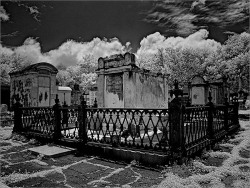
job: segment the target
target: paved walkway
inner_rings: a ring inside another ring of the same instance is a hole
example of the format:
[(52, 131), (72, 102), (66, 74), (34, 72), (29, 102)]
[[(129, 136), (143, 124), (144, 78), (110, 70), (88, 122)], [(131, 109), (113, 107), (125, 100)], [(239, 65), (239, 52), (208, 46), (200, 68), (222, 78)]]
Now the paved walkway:
[(37, 144), (33, 141), (27, 143), (21, 141), (14, 141), (10, 139), (0, 141), (0, 145), (1, 177), (2, 181), (10, 187), (72, 187), (76, 188), (81, 187), (148, 187), (159, 184), (163, 179), (163, 175), (159, 172), (143, 168), (139, 168), (132, 164), (128, 164), (116, 163), (111, 161), (103, 160), (93, 157), (76, 156), (73, 154), (56, 158), (46, 158), (43, 156), (37, 156), (32, 154), (28, 149), (33, 147)]

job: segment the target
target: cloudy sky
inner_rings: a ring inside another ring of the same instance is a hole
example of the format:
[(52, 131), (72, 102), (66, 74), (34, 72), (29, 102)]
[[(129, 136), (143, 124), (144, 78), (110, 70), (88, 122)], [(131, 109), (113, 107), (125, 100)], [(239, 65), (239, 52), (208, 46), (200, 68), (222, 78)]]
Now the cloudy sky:
[(223, 1), (225, 0), (212, 1), (198, 0), (194, 1), (190, 0), (182, 1), (178, 0), (150, 1), (146, 0), (107, 1), (103, 0), (95, 1), (58, 1), (2, 1), (0, 7), (1, 29), (1, 41), (0, 48), (2, 52), (9, 53), (17, 52), (25, 55), (35, 62), (46, 61), (56, 65), (61, 63), (65, 65), (73, 65), (81, 61), (86, 54), (91, 54), (97, 57), (102, 57), (117, 53), (123, 53), (129, 49), (134, 53), (138, 53), (144, 50), (152, 52), (159, 47), (178, 47), (182, 46), (193, 47), (204, 47), (214, 49), (227, 39), (227, 32), (233, 32), (240, 33), (246, 30), (249, 25), (249, 19), (248, 1), (244, 0), (234, 1), (236, 0)]

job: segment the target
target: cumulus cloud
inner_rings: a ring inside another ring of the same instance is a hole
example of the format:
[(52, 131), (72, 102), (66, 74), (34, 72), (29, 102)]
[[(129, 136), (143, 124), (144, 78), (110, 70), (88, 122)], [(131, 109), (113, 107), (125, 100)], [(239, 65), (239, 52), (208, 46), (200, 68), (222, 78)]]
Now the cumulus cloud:
[[(34, 63), (41, 62), (47, 62), (52, 64), (56, 66), (61, 65), (66, 66), (64, 67), (72, 66), (83, 63), (85, 58), (89, 55), (92, 55), (96, 60), (100, 57), (105, 57), (116, 54), (124, 53), (130, 50), (131, 43), (127, 42), (124, 46), (119, 40), (120, 39), (114, 38), (109, 40), (105, 39), (95, 38), (88, 42), (77, 42), (73, 40), (69, 40), (63, 43), (57, 48), (45, 53), (41, 53), (41, 44), (35, 39), (30, 37), (25, 40), (21, 46), (12, 48), (3, 47), (0, 43), (0, 48), (1, 52), (8, 54), (15, 53), (20, 54), (24, 57), (27, 57), (28, 60)], [(181, 37), (171, 37), (167, 38), (162, 35), (158, 32), (149, 35), (141, 40), (140, 47), (135, 54), (138, 56), (145, 54), (149, 55), (157, 53), (158, 49), (171, 48), (191, 48), (198, 49), (216, 50), (221, 44), (213, 40), (207, 38), (209, 33), (206, 29), (202, 29), (185, 38)]]
[(36, 41), (38, 40), (30, 37), (25, 40), (22, 46), (17, 47), (13, 49), (15, 53), (20, 54), (25, 57), (30, 61), (35, 63), (43, 61), (47, 61), (49, 60), (47, 56), (41, 53), (41, 47), (39, 42)]
[(115, 54), (123, 53), (125, 49), (125, 46), (121, 44), (121, 42), (117, 39), (111, 39), (110, 41), (106, 40), (102, 40), (99, 38), (94, 38), (92, 41), (88, 42), (81, 43), (70, 40), (62, 44), (58, 49), (52, 50), (46, 54), (51, 60), (55, 65), (62, 64), (67, 66), (68, 65), (73, 65), (76, 63), (81, 63), (86, 55), (92, 55), (96, 58), (109, 56)]
[(140, 43), (140, 47), (137, 52), (137, 56), (138, 55), (145, 53), (149, 54), (153, 54), (157, 53), (158, 49), (167, 48), (191, 48), (198, 49), (196, 48), (203, 49), (211, 50), (213, 51), (217, 49), (217, 48), (222, 45), (214, 40), (208, 39), (207, 40), (208, 34), (209, 34), (207, 30), (203, 29), (202, 29), (192, 34), (185, 38), (181, 37), (171, 37), (167, 38), (162, 35), (158, 32), (149, 35), (143, 39)]
[(9, 20), (9, 16), (3, 6), (0, 6), (0, 20), (3, 21), (8, 21)]
[[(75, 40), (69, 40), (60, 45), (58, 48), (45, 53), (41, 53), (41, 46), (37, 39), (31, 38), (27, 38), (21, 46), (13, 48), (14, 49), (3, 47), (0, 43), (0, 49), (9, 54), (14, 53), (21, 54), (29, 60), (34, 63), (41, 62), (47, 62), (52, 64), (56, 66), (63, 65), (67, 67), (78, 64), (83, 62), (85, 57), (88, 55), (93, 55), (93, 57), (97, 59), (100, 57), (104, 57), (112, 55), (121, 53), (125, 53), (126, 46), (121, 43), (116, 37), (110, 40), (102, 40), (99, 38), (94, 38), (92, 41), (83, 43), (74, 41)], [(127, 43), (127, 45), (129, 44), (131, 43)]]

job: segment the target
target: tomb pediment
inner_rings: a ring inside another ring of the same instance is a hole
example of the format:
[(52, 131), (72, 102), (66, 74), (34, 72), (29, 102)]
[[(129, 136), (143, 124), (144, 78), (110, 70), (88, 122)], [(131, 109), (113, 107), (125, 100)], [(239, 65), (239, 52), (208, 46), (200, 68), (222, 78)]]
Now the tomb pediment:
[(207, 84), (204, 78), (200, 76), (194, 76), (191, 81), (191, 85), (203, 85)]
[(109, 57), (101, 58), (98, 59), (98, 70), (103, 69), (115, 68), (130, 65), (135, 65), (135, 58), (134, 54), (129, 53), (125, 53), (124, 55), (121, 54), (117, 55), (113, 55)]
[(57, 74), (58, 71), (56, 67), (49, 63), (43, 62), (39, 63), (38, 63), (30, 65), (18, 71), (10, 72), (9, 75), (14, 76), (14, 75), (18, 75), (32, 72), (36, 72), (40, 74)]

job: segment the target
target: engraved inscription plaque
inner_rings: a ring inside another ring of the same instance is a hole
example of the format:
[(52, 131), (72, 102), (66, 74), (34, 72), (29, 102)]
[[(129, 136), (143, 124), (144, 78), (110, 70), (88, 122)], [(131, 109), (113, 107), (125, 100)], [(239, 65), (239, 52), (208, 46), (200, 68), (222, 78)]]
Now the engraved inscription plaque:
[(106, 88), (107, 92), (111, 93), (118, 94), (118, 96), (122, 96), (123, 94), (123, 74), (114, 74), (112, 75), (107, 75), (106, 80)]

